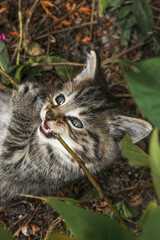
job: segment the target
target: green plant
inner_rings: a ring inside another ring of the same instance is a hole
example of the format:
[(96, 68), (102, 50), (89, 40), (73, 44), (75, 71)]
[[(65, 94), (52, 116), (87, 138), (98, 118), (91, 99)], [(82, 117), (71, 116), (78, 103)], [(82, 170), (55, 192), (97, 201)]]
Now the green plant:
[[(148, 39), (154, 32), (154, 26), (153, 15), (152, 10), (149, 4), (146, 0), (134, 0), (124, 5), (125, 1), (126, 0), (118, 0), (114, 1), (110, 0), (99, 0), (100, 8), (101, 13), (105, 13), (104, 12), (107, 7), (114, 7), (118, 9), (117, 19), (116, 21), (116, 25), (121, 28), (121, 44), (125, 46), (129, 44), (131, 37), (132, 32), (135, 31), (137, 34), (137, 42), (141, 42)], [(155, 49), (159, 50), (158, 49), (158, 43), (155, 39)]]
[[(75, 70), (73, 66), (66, 66), (64, 62), (68, 62), (66, 59), (58, 57), (52, 56), (44, 56), (46, 55), (31, 57), (30, 59), (19, 65), (14, 65), (10, 66), (10, 61), (6, 45), (0, 39), (0, 68), (6, 73), (12, 77), (17, 84), (19, 84), (20, 83), (22, 78), (26, 75), (29, 77), (30, 76), (40, 76), (42, 72), (42, 71), (46, 71), (50, 70), (54, 67), (57, 74), (64, 78), (68, 78), (66, 79), (73, 78), (75, 75)], [(3, 75), (2, 77), (2, 83), (8, 86), (9, 82)], [(56, 65), (56, 63), (58, 63), (61, 65)]]

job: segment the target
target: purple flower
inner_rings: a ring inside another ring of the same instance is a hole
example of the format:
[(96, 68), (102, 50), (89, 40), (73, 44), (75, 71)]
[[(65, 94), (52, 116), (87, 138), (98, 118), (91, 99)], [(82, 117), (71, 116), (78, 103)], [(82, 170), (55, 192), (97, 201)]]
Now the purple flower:
[(9, 41), (8, 37), (7, 39), (4, 33), (1, 33), (0, 35), (0, 39), (5, 43)]

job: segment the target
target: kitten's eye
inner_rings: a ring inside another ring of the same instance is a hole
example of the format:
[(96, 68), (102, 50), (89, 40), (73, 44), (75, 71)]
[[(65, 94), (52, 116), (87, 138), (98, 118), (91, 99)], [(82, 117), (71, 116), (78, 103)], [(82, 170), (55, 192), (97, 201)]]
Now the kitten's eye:
[(77, 128), (83, 128), (83, 124), (82, 123), (79, 119), (72, 117), (71, 116), (70, 120), (73, 125)]
[(65, 99), (64, 95), (61, 94), (59, 95), (55, 98), (55, 102), (56, 101), (58, 105), (62, 105), (65, 101)]

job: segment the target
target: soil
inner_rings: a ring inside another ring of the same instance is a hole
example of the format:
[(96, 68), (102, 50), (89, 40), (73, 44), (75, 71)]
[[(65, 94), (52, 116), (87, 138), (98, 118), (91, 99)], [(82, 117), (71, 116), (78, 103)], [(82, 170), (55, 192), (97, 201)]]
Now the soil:
[[(99, 15), (98, 4), (96, 0), (93, 15), (93, 23), (83, 26), (83, 24), (90, 23), (92, 10), (94, 1), (86, 0), (88, 1), (71, 0), (69, 1), (58, 0), (54, 1), (48, 1), (55, 6), (47, 6), (49, 13), (47, 14), (44, 7), (38, 2), (28, 25), (28, 32), (26, 31), (26, 36), (37, 42), (44, 51), (44, 55), (52, 55), (64, 58), (71, 62), (80, 63), (84, 63), (86, 58), (86, 53), (92, 50), (96, 50), (99, 54), (101, 61), (112, 58), (126, 49), (126, 53), (118, 57), (136, 61), (147, 59), (156, 56), (151, 42), (133, 50), (129, 50), (136, 45), (136, 34), (134, 32), (129, 46), (125, 47), (121, 44), (120, 39), (121, 29), (115, 25), (117, 10), (113, 8), (109, 8), (102, 16)], [(138, 214), (132, 218), (133, 223), (128, 223), (133, 231), (137, 232), (136, 227), (137, 221), (147, 205), (151, 201), (157, 201), (156, 195), (151, 185), (151, 178), (149, 170), (140, 168), (138, 169), (131, 167), (125, 159), (120, 158), (119, 160), (107, 168), (101, 173), (95, 176), (107, 195), (111, 198), (114, 203), (122, 202), (138, 209)], [(0, 212), (0, 222), (10, 230), (16, 239), (25, 240), (37, 240), (44, 239), (46, 235), (49, 231), (61, 231), (64, 227), (64, 222), (53, 209), (40, 200), (27, 198), (20, 201), (15, 199), (14, 204), (6, 208)], [(102, 72), (109, 90), (118, 104), (126, 111), (135, 116), (143, 117), (129, 93), (127, 86), (123, 77), (123, 69), (117, 64), (110, 62), (101, 68)], [(17, 49), (19, 41), (18, 1), (14, 0), (1, 0), (0, 5), (0, 34), (3, 33), (10, 40), (6, 43), (12, 65), (16, 63)], [(86, 178), (80, 181), (68, 184), (62, 191), (55, 194), (57, 196), (64, 196), (79, 199), (89, 194), (92, 187)], [(102, 213), (106, 212), (106, 204), (101, 200), (82, 200), (81, 204), (86, 208)], [(30, 12), (35, 0), (27, 0), (22, 2), (23, 31)], [(38, 79), (49, 85), (53, 83), (58, 77), (53, 69), (42, 74)], [(58, 21), (73, 9), (70, 7), (77, 6), (82, 3), (83, 11), (76, 11), (58, 23)], [(160, 6), (159, 1), (150, 1), (155, 18), (157, 13), (156, 7), (160, 12)], [(29, 55), (24, 51), (24, 45), (21, 50), (20, 59), (20, 64), (29, 59)], [(148, 138), (138, 144), (146, 153), (148, 148)], [(80, 72), (80, 67), (76, 67), (76, 71)], [(6, 8), (5, 10), (1, 12), (2, 8)]]

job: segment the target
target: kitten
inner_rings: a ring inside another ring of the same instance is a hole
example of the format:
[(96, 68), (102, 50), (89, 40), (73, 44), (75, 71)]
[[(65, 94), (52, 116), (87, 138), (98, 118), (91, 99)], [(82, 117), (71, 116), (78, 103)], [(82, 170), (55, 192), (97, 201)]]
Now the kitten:
[(120, 146), (123, 136), (127, 133), (130, 135), (134, 143), (147, 136), (152, 130), (152, 126), (146, 121), (121, 115), (117, 113), (112, 104), (109, 103), (107, 91), (101, 81), (97, 77), (98, 68), (97, 56), (93, 50), (88, 56), (86, 68), (72, 81), (59, 84), (53, 89), (49, 90), (37, 83), (29, 82), (20, 85), (18, 89), (13, 91), (12, 95), (5, 93), (0, 93), (0, 205), (5, 206), (8, 201), (19, 194), (49, 195), (63, 186), (67, 182), (84, 174), (75, 161), (52, 134), (51, 130), (59, 134), (66, 142), (82, 159), (91, 173), (95, 173), (103, 168), (116, 159), (120, 154)]

